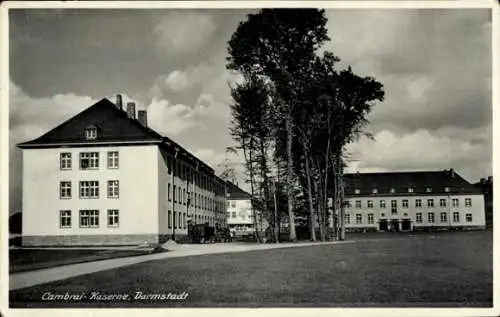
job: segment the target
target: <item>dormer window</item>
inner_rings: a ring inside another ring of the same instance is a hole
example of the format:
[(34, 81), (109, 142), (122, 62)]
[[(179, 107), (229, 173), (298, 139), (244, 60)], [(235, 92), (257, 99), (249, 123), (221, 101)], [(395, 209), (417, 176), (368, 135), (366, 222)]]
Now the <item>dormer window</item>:
[(97, 137), (97, 127), (93, 125), (89, 125), (85, 130), (85, 138), (88, 140), (96, 139)]
[(360, 189), (355, 189), (354, 193), (355, 191), (355, 194), (360, 194)]
[(450, 187), (445, 187), (444, 190), (446, 192), (450, 192)]
[(432, 187), (426, 187), (426, 192), (428, 193), (432, 192)]
[(394, 188), (390, 188), (390, 193), (395, 193), (395, 189)]
[(414, 191), (415, 190), (411, 187), (408, 188), (408, 193), (413, 193)]
[(375, 187), (372, 191), (373, 194), (377, 194), (378, 193), (378, 189), (376, 188)]

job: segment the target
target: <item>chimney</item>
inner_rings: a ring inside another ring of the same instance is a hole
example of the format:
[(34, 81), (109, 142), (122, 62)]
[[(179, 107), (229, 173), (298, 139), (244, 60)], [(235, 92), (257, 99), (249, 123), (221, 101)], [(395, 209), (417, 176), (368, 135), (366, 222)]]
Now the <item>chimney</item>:
[(493, 181), (493, 176), (488, 176), (487, 181), (488, 179), (488, 183), (492, 183)]
[(127, 114), (129, 118), (134, 119), (135, 119), (135, 102), (128, 102), (127, 105)]
[(123, 108), (122, 100), (122, 96), (119, 94), (117, 94), (116, 97), (116, 105), (119, 110), (122, 110)]
[(454, 178), (455, 177), (455, 173), (453, 168), (450, 168), (450, 172), (451, 178)]
[(481, 184), (485, 184), (486, 182), (486, 178), (481, 178), (480, 181)]
[(147, 111), (143, 110), (139, 110), (138, 113), (138, 120), (143, 126), (147, 127)]

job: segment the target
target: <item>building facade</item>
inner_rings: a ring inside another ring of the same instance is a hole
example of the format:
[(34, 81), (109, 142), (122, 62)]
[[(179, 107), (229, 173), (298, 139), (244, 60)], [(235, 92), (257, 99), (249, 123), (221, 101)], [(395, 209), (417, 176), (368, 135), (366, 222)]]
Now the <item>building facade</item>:
[(345, 174), (345, 226), (347, 231), (402, 231), (425, 230), (454, 229), (485, 229), (484, 199), (482, 192), (460, 176), (451, 168), (450, 170), (431, 172), (368, 173)]
[(19, 144), (23, 152), (22, 221), (23, 245), (116, 245), (146, 243), (153, 244), (162, 243), (170, 239), (184, 239), (187, 235), (188, 222), (226, 225), (225, 200), (225, 182), (217, 177), (212, 168), (170, 139), (157, 133), (147, 126), (147, 113), (140, 110), (136, 119), (135, 103), (128, 103), (124, 112), (121, 97), (117, 95), (117, 104), (103, 99), (35, 140)]
[(256, 210), (255, 212), (257, 219), (256, 223), (254, 220), (254, 216), (252, 213), (251, 198), (251, 194), (244, 191), (235, 184), (231, 182), (227, 182), (226, 190), (227, 208), (227, 224), (229, 228), (236, 236), (243, 235), (253, 234), (257, 228), (258, 232), (263, 232), (267, 227), (267, 222), (261, 215), (260, 211)]

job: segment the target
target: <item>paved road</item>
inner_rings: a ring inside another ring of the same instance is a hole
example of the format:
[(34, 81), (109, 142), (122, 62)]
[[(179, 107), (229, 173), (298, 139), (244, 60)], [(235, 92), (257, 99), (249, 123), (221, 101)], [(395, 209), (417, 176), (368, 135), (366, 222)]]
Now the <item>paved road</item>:
[(10, 274), (9, 290), (14, 290), (74, 277), (82, 275), (126, 266), (149, 261), (163, 259), (208, 254), (212, 254), (236, 252), (242, 252), (256, 250), (263, 250), (281, 248), (302, 247), (314, 245), (326, 245), (346, 243), (352, 243), (353, 241), (337, 241), (333, 242), (317, 242), (313, 243), (307, 242), (270, 244), (221, 243), (200, 245), (184, 244), (176, 244), (168, 245), (169, 252), (159, 253), (134, 257), (120, 258), (90, 262), (68, 265), (26, 272), (22, 272)]

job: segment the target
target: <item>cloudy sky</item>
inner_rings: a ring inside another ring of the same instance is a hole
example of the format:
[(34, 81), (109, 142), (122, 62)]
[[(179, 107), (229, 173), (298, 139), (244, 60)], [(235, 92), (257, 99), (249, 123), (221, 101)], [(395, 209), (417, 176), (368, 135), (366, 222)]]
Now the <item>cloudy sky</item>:
[[(33, 10), (10, 10), (10, 164), (11, 212), (20, 208), (20, 152), (14, 145), (38, 136), (104, 97), (113, 98), (117, 93), (137, 102), (140, 109), (148, 109), (148, 119), (151, 127), (175, 140), (216, 169), (225, 156), (225, 147), (234, 145), (228, 132), (230, 119), (228, 83), (237, 79), (225, 71), (226, 44), (237, 25), (253, 10), (86, 10)], [(438, 170), (453, 167), (470, 182), (492, 174), (491, 36), (491, 19), (488, 11), (479, 9), (328, 9), (327, 13), (330, 41), (324, 46), (342, 59), (341, 68), (350, 65), (357, 74), (375, 77), (385, 85), (386, 100), (376, 106), (369, 116), (370, 124), (368, 129), (375, 137), (375, 141), (362, 139), (348, 148), (354, 160), (350, 170), (369, 171), (417, 170)], [(242, 160), (237, 157), (230, 157), (237, 163)]]

